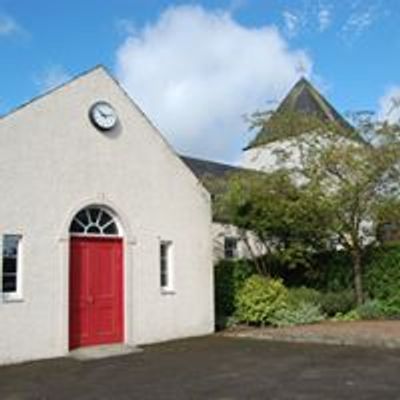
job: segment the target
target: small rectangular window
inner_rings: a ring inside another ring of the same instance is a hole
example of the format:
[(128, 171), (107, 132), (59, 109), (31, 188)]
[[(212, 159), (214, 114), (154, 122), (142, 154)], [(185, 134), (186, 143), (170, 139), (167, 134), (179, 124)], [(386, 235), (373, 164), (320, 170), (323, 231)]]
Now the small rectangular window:
[(161, 241), (160, 244), (160, 285), (162, 289), (167, 290), (172, 290), (172, 242), (168, 241)]
[(224, 257), (227, 259), (236, 259), (238, 256), (238, 242), (237, 238), (231, 237), (225, 237), (224, 242)]
[(20, 298), (21, 294), (21, 241), (22, 237), (18, 235), (5, 234), (3, 238), (2, 278), (2, 285), (3, 297), (6, 299)]

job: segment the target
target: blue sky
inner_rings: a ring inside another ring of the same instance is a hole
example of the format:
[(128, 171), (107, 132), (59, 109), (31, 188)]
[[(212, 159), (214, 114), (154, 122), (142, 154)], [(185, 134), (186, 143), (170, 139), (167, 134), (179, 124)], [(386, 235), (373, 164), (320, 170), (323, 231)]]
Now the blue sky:
[(49, 1), (0, 0), (0, 46), (2, 58), (0, 65), (0, 114), (99, 63), (105, 64), (178, 150), (188, 154), (236, 163), (240, 158), (241, 149), (251, 137), (241, 116), (277, 103), (301, 74), (306, 74), (340, 111), (374, 110), (382, 113), (390, 107), (390, 98), (400, 94), (400, 3), (396, 0), (221, 0), (211, 1), (117, 0), (109, 1), (91, 0)]

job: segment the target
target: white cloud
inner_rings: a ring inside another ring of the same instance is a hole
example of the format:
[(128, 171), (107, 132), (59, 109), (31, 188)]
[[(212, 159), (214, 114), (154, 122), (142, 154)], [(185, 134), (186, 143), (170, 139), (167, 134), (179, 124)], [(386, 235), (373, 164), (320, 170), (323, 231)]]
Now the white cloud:
[(3, 14), (0, 14), (0, 37), (3, 36), (10, 36), (15, 34), (22, 33), (23, 31), (22, 27), (11, 17), (7, 15)]
[(125, 40), (118, 50), (116, 65), (117, 76), (129, 93), (166, 135), (168, 139), (178, 151), (194, 155), (228, 161), (237, 160), (241, 150), (249, 138), (243, 135), (248, 130), (243, 120), (243, 114), (270, 107), (267, 101), (281, 98), (298, 77), (298, 64), (304, 65), (306, 76), (311, 72), (311, 61), (303, 51), (290, 49), (276, 28), (267, 26), (256, 28), (245, 27), (234, 20), (229, 12), (208, 11), (198, 6), (181, 6), (166, 10), (155, 23), (147, 26)]
[(60, 65), (54, 65), (47, 68), (41, 73), (37, 75), (34, 79), (35, 84), (39, 87), (42, 92), (50, 90), (62, 84), (71, 79), (71, 75)]
[(284, 26), (286, 34), (290, 37), (294, 37), (295, 36), (299, 33), (300, 29), (303, 24), (303, 22), (300, 16), (293, 12), (285, 10), (282, 14), (282, 15), (284, 22)]
[(287, 37), (292, 38), (304, 33), (322, 33), (329, 29), (332, 25), (335, 11), (336, 11), (335, 3), (325, 0), (303, 0), (302, 2), (298, 2), (297, 7), (293, 7), (291, 2), (292, 8), (286, 9), (282, 12), (283, 26), (283, 30)]
[(353, 34), (351, 35), (357, 36), (361, 35), (367, 28), (371, 26), (374, 21), (374, 14), (372, 9), (368, 9), (360, 12), (356, 12), (351, 14), (345, 23), (343, 27), (343, 32)]
[(379, 109), (378, 116), (379, 120), (386, 120), (392, 123), (400, 123), (400, 86), (392, 86), (386, 90), (385, 94), (380, 98), (379, 103)]
[(387, 19), (391, 17), (391, 6), (381, 0), (344, 0), (340, 1), (328, 0), (304, 0), (295, 2), (286, 0), (284, 2), (287, 6), (282, 13), (282, 29), (286, 36), (290, 39), (302, 34), (309, 33), (323, 33), (333, 28), (337, 28), (338, 36), (348, 44), (352, 44), (372, 27), (385, 18)]
[(319, 31), (322, 32), (326, 31), (330, 26), (332, 22), (332, 14), (330, 8), (326, 7), (322, 7), (318, 10), (317, 19), (318, 19)]
[(383, 19), (390, 18), (391, 13), (391, 9), (387, 3), (377, 0), (368, 0), (356, 1), (352, 0), (350, 10), (343, 24), (340, 34), (345, 40), (347, 43), (351, 44), (375, 25), (379, 23), (384, 23)]

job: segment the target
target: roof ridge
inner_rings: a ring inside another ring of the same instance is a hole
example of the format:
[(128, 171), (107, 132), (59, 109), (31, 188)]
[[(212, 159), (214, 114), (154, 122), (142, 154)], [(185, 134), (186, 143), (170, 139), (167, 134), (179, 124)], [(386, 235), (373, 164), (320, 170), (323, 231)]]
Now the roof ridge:
[(12, 108), (4, 114), (0, 116), (0, 122), (1, 122), (8, 117), (30, 105), (42, 99), (78, 80), (88, 75), (98, 69), (103, 70), (107, 75), (112, 76), (110, 72), (106, 66), (102, 64), (96, 64), (96, 65), (74, 76), (62, 83), (41, 93), (18, 105)]
[(336, 124), (347, 132), (355, 129), (351, 125), (334, 107), (314, 86), (307, 78), (302, 77), (295, 83), (277, 107), (270, 120), (265, 121), (262, 127), (256, 136), (244, 150), (245, 150), (275, 141), (281, 139), (278, 137), (273, 137), (268, 130), (268, 126), (272, 124), (271, 119), (277, 116), (287, 113), (292, 113), (315, 114), (320, 119), (326, 119), (330, 122)]
[(179, 154), (179, 157), (186, 159), (192, 160), (194, 161), (205, 162), (209, 163), (216, 164), (233, 168), (243, 169), (243, 167), (237, 165), (229, 164), (226, 162), (222, 162), (214, 160), (206, 159), (190, 156)]
[(332, 110), (333, 106), (327, 101), (321, 93), (319, 93), (310, 83), (310, 92), (311, 94), (318, 103), (330, 117), (331, 117), (333, 121), (335, 118), (332, 112)]

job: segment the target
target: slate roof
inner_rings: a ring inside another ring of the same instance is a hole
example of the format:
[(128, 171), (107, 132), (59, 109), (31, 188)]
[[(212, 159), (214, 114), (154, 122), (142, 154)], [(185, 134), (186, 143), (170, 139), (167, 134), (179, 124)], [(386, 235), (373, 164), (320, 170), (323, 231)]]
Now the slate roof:
[[(238, 167), (227, 164), (180, 155), (180, 158), (194, 174), (210, 193), (213, 200), (217, 196), (224, 193), (227, 189), (230, 176), (236, 173), (253, 173), (258, 174), (259, 172), (252, 170)], [(219, 211), (213, 209), (213, 222), (229, 223), (229, 219)]]
[(346, 120), (315, 88), (307, 79), (301, 78), (295, 85), (280, 104), (275, 112), (258, 133), (245, 150), (265, 144), (280, 139), (271, 134), (269, 127), (273, 118), (277, 119), (281, 115), (292, 113), (310, 114), (324, 121), (335, 124), (348, 136), (359, 141), (363, 140), (358, 135), (354, 129)]
[(208, 177), (215, 178), (226, 178), (229, 174), (242, 172), (248, 170), (243, 168), (237, 167), (227, 164), (185, 156), (179, 156), (182, 160), (189, 168), (195, 175), (198, 179), (203, 180)]

